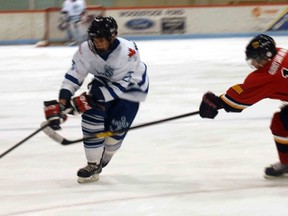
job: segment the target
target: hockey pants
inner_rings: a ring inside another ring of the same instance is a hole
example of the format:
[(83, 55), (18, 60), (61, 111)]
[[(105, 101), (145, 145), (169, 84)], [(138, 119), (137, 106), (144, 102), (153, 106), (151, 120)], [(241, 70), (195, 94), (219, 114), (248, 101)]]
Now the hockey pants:
[[(92, 109), (82, 114), (82, 131), (84, 137), (94, 135), (94, 134), (106, 131), (125, 130), (129, 129), (138, 111), (139, 106), (139, 102), (133, 102), (121, 99), (116, 99), (116, 100), (106, 103), (105, 107), (105, 111), (101, 111), (97, 109)], [(120, 148), (123, 141), (127, 133), (127, 132), (117, 135), (104, 138), (95, 138), (90, 140), (84, 141), (84, 146), (86, 158), (88, 162), (93, 162), (98, 164), (102, 162), (103, 167), (107, 165), (116, 151)]]
[(270, 127), (272, 133), (274, 137), (274, 139), (278, 153), (279, 157), (281, 163), (288, 164), (288, 128), (285, 128), (284, 124), (283, 123), (283, 119), (280, 118), (280, 112), (276, 112), (278, 113), (275, 113), (272, 119)]

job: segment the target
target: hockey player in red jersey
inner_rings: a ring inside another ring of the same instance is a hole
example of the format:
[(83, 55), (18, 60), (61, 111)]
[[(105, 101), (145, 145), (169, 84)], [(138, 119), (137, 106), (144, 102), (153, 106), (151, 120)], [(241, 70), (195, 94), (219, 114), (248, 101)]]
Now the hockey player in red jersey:
[[(246, 59), (248, 62), (255, 70), (248, 75), (242, 84), (237, 84), (229, 88), (224, 94), (217, 96), (211, 92), (206, 92), (203, 96), (199, 111), (202, 118), (209, 118), (213, 119), (218, 114), (218, 110), (223, 108), (227, 112), (239, 112), (265, 98), (276, 99), (286, 102), (288, 101), (288, 50), (276, 47), (275, 41), (269, 35), (261, 34), (253, 38), (246, 47)], [(270, 166), (265, 168), (265, 177), (281, 177), (288, 174), (288, 105), (283, 105), (280, 110), (274, 114), (271, 123), (270, 128), (274, 138), (280, 162), (273, 164)]]

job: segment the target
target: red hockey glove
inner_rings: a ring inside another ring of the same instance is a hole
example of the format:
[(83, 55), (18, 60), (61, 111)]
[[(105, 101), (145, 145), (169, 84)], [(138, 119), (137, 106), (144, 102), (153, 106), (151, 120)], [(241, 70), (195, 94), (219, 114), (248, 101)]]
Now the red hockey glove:
[(219, 109), (223, 108), (223, 104), (220, 98), (213, 93), (212, 92), (208, 92), (203, 95), (203, 96), (201, 104), (200, 103), (199, 113), (202, 118), (209, 118), (214, 119), (218, 113), (218, 109)]
[(49, 126), (54, 130), (59, 130), (61, 129), (60, 124), (64, 122), (67, 118), (67, 115), (64, 113), (63, 112), (59, 103), (55, 100), (50, 100), (52, 101), (44, 101), (44, 108), (45, 116), (48, 121), (50, 121), (50, 125)]
[(104, 111), (104, 109), (105, 109), (103, 104), (96, 101), (92, 98), (92, 95), (87, 95), (85, 91), (84, 93), (83, 93), (79, 96), (75, 97), (71, 100), (71, 104), (74, 109), (74, 113), (77, 112), (80, 114), (81, 113), (83, 113), (93, 108), (100, 109), (98, 110)]
[(86, 94), (86, 92), (85, 92), (79, 96), (75, 97), (71, 100), (71, 105), (73, 106), (74, 110), (75, 111), (79, 113), (83, 113), (91, 109), (92, 109), (92, 107), (89, 102), (88, 98)]

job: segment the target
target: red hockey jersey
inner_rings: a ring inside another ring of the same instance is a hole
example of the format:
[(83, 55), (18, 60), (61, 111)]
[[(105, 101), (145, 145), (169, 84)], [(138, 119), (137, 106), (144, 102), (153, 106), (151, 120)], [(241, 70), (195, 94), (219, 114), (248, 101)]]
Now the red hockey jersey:
[(265, 98), (276, 99), (284, 101), (288, 101), (288, 50), (280, 48), (277, 48), (277, 53), (271, 61), (263, 67), (254, 71), (248, 75), (242, 84), (237, 84), (229, 88), (226, 93), (220, 96), (224, 103), (224, 107), (226, 111), (239, 112)]

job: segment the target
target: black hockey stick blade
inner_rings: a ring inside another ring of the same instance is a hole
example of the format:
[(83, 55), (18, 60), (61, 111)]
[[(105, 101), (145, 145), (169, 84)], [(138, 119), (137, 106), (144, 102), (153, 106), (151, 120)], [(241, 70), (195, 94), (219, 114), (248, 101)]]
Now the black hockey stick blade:
[(41, 125), (41, 127), (25, 138), (10, 148), (4, 152), (0, 155), (0, 159), (13, 150), (19, 146), (32, 137), (41, 131), (49, 126), (49, 122), (45, 122), (45, 124)]
[[(55, 141), (63, 145), (68, 145), (92, 139), (97, 138), (109, 137), (115, 135), (132, 130), (157, 124), (182, 118), (199, 114), (199, 111), (195, 111), (195, 112), (188, 113), (172, 117), (155, 121), (142, 124), (130, 127), (128, 130), (113, 131), (109, 131), (97, 133), (91, 136), (90, 136), (75, 140), (69, 140), (63, 137), (55, 131), (49, 127), (46, 127), (43, 131), (43, 132)], [(45, 122), (41, 123), (44, 124), (45, 124)]]

